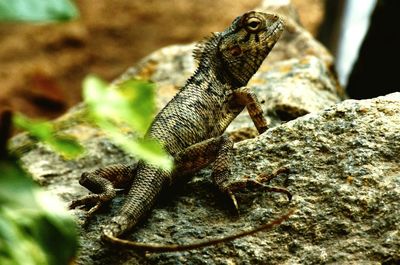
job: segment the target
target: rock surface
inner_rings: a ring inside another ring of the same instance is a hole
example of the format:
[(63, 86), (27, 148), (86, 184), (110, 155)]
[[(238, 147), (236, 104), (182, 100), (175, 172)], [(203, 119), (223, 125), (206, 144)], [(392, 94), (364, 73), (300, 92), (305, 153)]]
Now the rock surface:
[[(124, 198), (123, 193), (96, 216), (87, 228), (81, 230), (81, 250), (77, 259), (77, 264), (333, 264), (395, 264), (400, 262), (400, 93), (363, 101), (347, 100), (343, 102), (344, 94), (330, 70), (333, 61), (328, 52), (292, 21), (295, 30), (287, 33), (265, 63), (249, 84), (263, 103), (264, 111), (273, 128), (256, 138), (236, 143), (231, 183), (247, 178), (256, 178), (261, 182), (266, 180), (256, 176), (261, 173), (269, 174), (281, 168), (288, 169), (272, 181), (269, 185), (285, 187), (294, 195), (291, 203), (282, 195), (257, 189), (246, 189), (238, 192), (240, 217), (233, 215), (220, 198), (210, 179), (210, 170), (206, 169), (194, 175), (192, 179), (165, 192), (147, 219), (138, 225), (126, 238), (147, 242), (170, 243), (188, 243), (201, 239), (218, 237), (253, 227), (273, 219), (290, 208), (296, 207), (297, 211), (289, 220), (275, 229), (213, 247), (185, 252), (147, 255), (102, 244), (99, 238), (102, 224), (106, 223), (117, 211)], [(73, 161), (65, 161), (40, 143), (26, 151), (22, 158), (23, 165), (46, 189), (62, 198), (66, 203), (88, 192), (78, 184), (79, 173), (113, 163), (130, 163), (132, 159), (121, 152), (97, 129), (78, 120), (85, 108), (81, 104), (57, 121), (61, 131), (76, 136), (87, 149), (85, 156)], [(193, 45), (169, 47), (158, 51), (143, 60), (141, 64), (129, 70), (121, 79), (135, 75), (155, 81), (159, 89), (159, 107), (172, 97), (194, 69), (195, 65), (190, 55)], [(247, 113), (243, 113), (228, 130), (251, 125)], [(13, 139), (14, 149), (29, 141), (26, 136), (20, 135)], [(274, 10), (291, 10), (288, 6), (269, 6)], [(72, 212), (79, 217), (82, 213), (77, 210)]]

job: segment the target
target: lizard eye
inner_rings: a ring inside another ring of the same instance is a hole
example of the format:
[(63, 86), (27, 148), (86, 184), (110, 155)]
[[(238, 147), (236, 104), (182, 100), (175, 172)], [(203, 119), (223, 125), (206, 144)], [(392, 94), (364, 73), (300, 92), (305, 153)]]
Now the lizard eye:
[(247, 26), (246, 24), (248, 30), (252, 32), (256, 31), (260, 28), (261, 24), (261, 20), (257, 18), (253, 17), (254, 18), (250, 18), (247, 22)]

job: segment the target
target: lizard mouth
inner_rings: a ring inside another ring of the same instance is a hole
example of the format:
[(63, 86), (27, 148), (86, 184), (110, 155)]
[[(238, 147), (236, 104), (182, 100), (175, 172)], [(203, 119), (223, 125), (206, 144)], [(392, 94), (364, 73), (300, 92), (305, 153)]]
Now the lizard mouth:
[(282, 31), (283, 27), (283, 25), (282, 21), (277, 21), (274, 25), (273, 29), (268, 29), (269, 33), (266, 38), (268, 39), (266, 40), (275, 39), (277, 40), (280, 36), (281, 34), (279, 33), (278, 35), (278, 31)]
[(268, 34), (265, 39), (265, 47), (267, 54), (269, 53), (276, 43), (280, 37), (283, 31), (283, 27), (284, 25), (282, 21), (280, 20), (278, 20), (272, 25), (268, 28)]

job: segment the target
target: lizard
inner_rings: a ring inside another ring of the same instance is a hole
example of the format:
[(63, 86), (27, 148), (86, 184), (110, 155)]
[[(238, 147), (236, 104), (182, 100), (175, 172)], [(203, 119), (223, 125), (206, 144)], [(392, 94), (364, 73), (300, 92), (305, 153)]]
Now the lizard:
[[(94, 192), (71, 202), (70, 208), (93, 206), (87, 211), (87, 219), (104, 204), (116, 196), (116, 189), (129, 188), (129, 192), (118, 215), (113, 217), (102, 231), (102, 240), (147, 251), (172, 251), (187, 250), (215, 244), (247, 235), (278, 225), (289, 217), (293, 210), (270, 222), (250, 231), (246, 231), (221, 239), (208, 240), (186, 245), (166, 245), (128, 241), (119, 237), (134, 227), (138, 222), (152, 207), (161, 191), (182, 177), (192, 174), (208, 165), (212, 165), (212, 180), (220, 191), (227, 195), (237, 210), (237, 202), (233, 192), (235, 188), (226, 184), (230, 173), (230, 161), (233, 149), (233, 140), (224, 132), (228, 126), (242, 110), (246, 108), (259, 134), (265, 132), (268, 128), (261, 106), (253, 92), (245, 85), (256, 72), (282, 34), (284, 26), (282, 19), (277, 15), (253, 11), (249, 11), (236, 18), (225, 31), (213, 34), (198, 45), (193, 53), (199, 65), (187, 82), (164, 108), (156, 115), (145, 136), (157, 140), (174, 160), (174, 169), (170, 171), (163, 170), (142, 161), (128, 165), (117, 164), (83, 173), (78, 183)], [(284, 193), (291, 199), (291, 194), (287, 189), (271, 187), (260, 183), (256, 183), (272, 191)]]

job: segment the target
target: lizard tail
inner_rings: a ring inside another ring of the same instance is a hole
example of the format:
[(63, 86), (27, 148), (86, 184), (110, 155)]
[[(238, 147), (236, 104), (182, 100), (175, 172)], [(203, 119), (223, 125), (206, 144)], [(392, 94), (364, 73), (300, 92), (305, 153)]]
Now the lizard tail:
[(287, 220), (287, 219), (297, 210), (293, 208), (286, 213), (277, 218), (270, 222), (259, 226), (250, 230), (241, 232), (225, 237), (208, 240), (202, 240), (194, 243), (182, 245), (174, 244), (169, 244), (145, 243), (126, 240), (118, 238), (111, 233), (107, 233), (107, 231), (104, 231), (103, 236), (103, 240), (104, 240), (126, 247), (137, 250), (152, 252), (169, 252), (186, 251), (196, 249), (230, 241), (240, 238), (245, 236), (252, 235), (260, 231), (265, 230), (271, 229), (276, 226)]
[(130, 223), (127, 217), (122, 215), (121, 216), (117, 216), (113, 217), (108, 225), (103, 229), (102, 238), (103, 240), (110, 241), (107, 239), (112, 238), (116, 238), (129, 229), (132, 226), (128, 226)]

